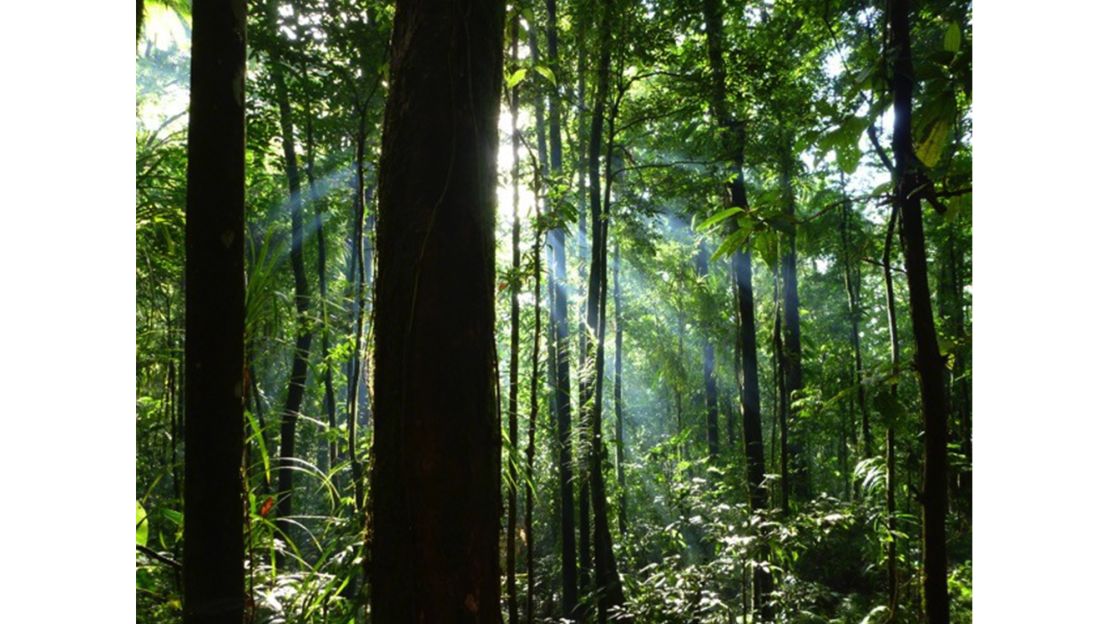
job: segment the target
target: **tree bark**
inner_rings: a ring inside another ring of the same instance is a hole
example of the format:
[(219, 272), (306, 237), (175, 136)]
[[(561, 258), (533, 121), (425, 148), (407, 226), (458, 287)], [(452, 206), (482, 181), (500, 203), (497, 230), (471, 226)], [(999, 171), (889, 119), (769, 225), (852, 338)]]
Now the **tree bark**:
[[(897, 560), (895, 488), (895, 421), (889, 417), (886, 427), (886, 500), (887, 526), (890, 537), (887, 547), (887, 562), (888, 606), (891, 612), (890, 622), (897, 621), (898, 599)], [(896, 303), (893, 286), (891, 255), (893, 237), (897, 221), (897, 205), (892, 208), (888, 224), (882, 260), (892, 368), (895, 373), (899, 373), (900, 363), (900, 349), (897, 326)], [(893, 390), (897, 397), (897, 384)]]
[(244, 616), (244, 555), (242, 486), (240, 476), (243, 443), (244, 341), (245, 303), (244, 268), (245, 130), (244, 87), (246, 52), (246, 2), (239, 0), (224, 3), (197, 1), (193, 6), (185, 239), (185, 427), (184, 622), (189, 623), (241, 624)]
[(588, 152), (590, 210), (592, 227), (592, 251), (587, 308), (587, 321), (589, 328), (587, 361), (592, 360), (594, 368), (586, 390), (585, 403), (591, 410), (590, 477), (591, 502), (594, 509), (594, 564), (598, 597), (598, 623), (608, 622), (612, 612), (622, 606), (624, 601), (622, 586), (616, 565), (609, 525), (602, 467), (604, 448), (601, 423), (604, 369), (606, 270), (607, 235), (610, 211), (610, 201), (613, 121), (610, 117), (610, 130), (605, 159), (606, 179), (604, 205), (602, 204), (600, 166), (602, 133), (609, 93), (612, 40), (613, 2), (604, 2), (599, 33), (600, 56), (591, 122)]
[[(293, 463), (296, 457), (296, 429), (304, 396), (312, 335), (309, 317), (309, 289), (303, 257), (304, 237), (304, 220), (299, 173), (296, 156), (292, 115), (283, 67), (275, 52), (282, 38), (277, 21), (276, 3), (270, 2), (270, 15), (275, 40), (270, 59), (270, 69), (277, 96), (284, 164), (288, 185), (291, 222), (291, 238), (290, 259), (294, 276), (296, 319), (296, 335), (291, 376), (282, 415), (278, 464), (278, 498), (275, 521), (287, 541), (292, 539), (291, 532), (294, 525), (286, 521), (293, 509), (294, 476)], [(279, 564), (284, 558), (280, 550), (278, 556)]]
[[(567, 300), (566, 230), (562, 226), (550, 231), (550, 239), (554, 260), (554, 306), (552, 311), (555, 339), (555, 401), (558, 456), (560, 555), (562, 590), (561, 614), (565, 618), (571, 618), (578, 601), (577, 573), (575, 559), (574, 509), (571, 445), (570, 351)], [(552, 86), (549, 96), (550, 152), (551, 175), (558, 180), (562, 173), (561, 106), (557, 87)], [(548, 64), (554, 73), (559, 76), (557, 17), (555, 0), (546, 0), (547, 23), (546, 32)], [(563, 198), (558, 196), (554, 201), (561, 202)], [(557, 202), (548, 209), (557, 209)]]
[(947, 433), (948, 406), (944, 385), (945, 366), (939, 351), (928, 283), (926, 251), (920, 195), (916, 189), (926, 181), (913, 150), (911, 113), (915, 79), (912, 61), (909, 0), (891, 0), (888, 11), (893, 62), (892, 92), (894, 105), (893, 149), (895, 164), (894, 178), (895, 200), (901, 219), (901, 237), (909, 291), (910, 310), (915, 346), (915, 363), (919, 378), (923, 406), (925, 450), (922, 493), (923, 513), (923, 558), (922, 581), (925, 618), (929, 624), (946, 624), (950, 620), (947, 587), (945, 520), (947, 508)]
[[(753, 511), (764, 511), (770, 502), (765, 483), (765, 470), (759, 386), (751, 257), (748, 249), (742, 246), (732, 254), (731, 268), (738, 318), (736, 341), (742, 379), (738, 375), (737, 386), (741, 391), (743, 436), (750, 504)], [(731, 156), (732, 178), (729, 184), (729, 206), (747, 209), (748, 205), (743, 167), (746, 143), (746, 130), (743, 121), (734, 117), (729, 110), (726, 99), (726, 71), (723, 59), (722, 9), (720, 0), (704, 0), (703, 9), (706, 24), (707, 48), (713, 84), (712, 103), (717, 120), (724, 133), (726, 149)], [(753, 581), (753, 609), (759, 611), (763, 619), (770, 620), (771, 610), (764, 598), (770, 590), (771, 582), (769, 574), (761, 568), (756, 568)]]
[[(710, 459), (715, 460), (719, 453), (719, 421), (717, 381), (715, 371), (715, 353), (709, 334), (709, 327), (704, 327), (705, 334), (702, 347), (703, 355), (703, 379), (705, 387), (706, 420), (707, 442)], [(708, 251), (703, 240), (699, 245), (695, 261), (697, 274), (700, 280), (708, 280)]]
[(498, 106), (502, 83), (504, 2), (493, 0), (399, 0), (394, 20), (389, 94), (386, 106), (380, 171), (377, 243), (378, 276), (375, 281), (374, 450), (370, 552), (372, 622), (379, 624), (430, 622), (499, 623), (500, 433), (495, 393), (494, 290), (494, 229)]
[[(792, 219), (795, 213), (795, 197), (793, 187), (793, 159), (790, 148), (793, 140), (788, 140), (783, 150), (780, 166), (780, 183), (784, 197), (785, 214), (787, 219), (784, 237), (785, 248), (781, 256), (783, 318), (782, 327), (783, 346), (782, 353), (787, 418), (795, 425), (799, 424), (793, 401), (797, 398), (795, 394), (802, 389), (802, 358), (800, 336), (800, 321), (796, 253), (796, 228)], [(794, 427), (794, 434), (786, 447), (785, 465), (794, 473), (789, 482), (796, 500), (809, 499), (810, 487), (800, 427)]]
[(619, 493), (618, 502), (618, 527), (623, 538), (627, 533), (627, 508), (624, 466), (624, 443), (623, 400), (623, 343), (622, 298), (620, 278), (621, 257), (619, 240), (614, 245), (614, 254), (613, 277), (614, 282), (613, 297), (614, 302), (615, 348), (614, 375), (614, 400), (616, 460), (616, 473)]
[[(866, 395), (863, 383), (863, 370), (859, 326), (862, 314), (860, 296), (860, 278), (858, 266), (853, 267), (853, 259), (848, 228), (850, 208), (846, 203), (842, 210), (841, 227), (842, 258), (845, 287), (848, 301), (851, 332), (850, 336), (854, 359), (853, 383), (856, 387), (856, 398), (861, 417), (863, 441), (863, 458), (872, 457), (872, 438), (869, 415), (866, 402)], [(851, 437), (855, 438), (855, 429), (853, 424)]]
[[(521, 227), (519, 215), (519, 188), (520, 178), (518, 150), (520, 142), (517, 127), (519, 104), (519, 83), (510, 90), (510, 113), (512, 161), (511, 170), (512, 200), (512, 230), (511, 234), (512, 274), (510, 281), (510, 359), (508, 417), (509, 430), (508, 503), (508, 513), (506, 535), (506, 581), (507, 603), (510, 624), (517, 624), (519, 620), (516, 580), (516, 562), (517, 486), (518, 472), (517, 468), (519, 388), (520, 310), (519, 300), (520, 286), (520, 241)], [(518, 59), (519, 25), (519, 14), (514, 12), (511, 27), (511, 57), (509, 70), (513, 71)]]

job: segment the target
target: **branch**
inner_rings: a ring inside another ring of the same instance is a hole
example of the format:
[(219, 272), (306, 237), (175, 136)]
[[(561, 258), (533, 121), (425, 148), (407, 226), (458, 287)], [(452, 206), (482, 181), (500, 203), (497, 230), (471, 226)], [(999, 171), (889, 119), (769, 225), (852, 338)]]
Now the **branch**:
[(163, 555), (147, 547), (136, 543), (137, 551), (157, 561), (176, 569), (182, 569), (182, 564), (173, 559)]

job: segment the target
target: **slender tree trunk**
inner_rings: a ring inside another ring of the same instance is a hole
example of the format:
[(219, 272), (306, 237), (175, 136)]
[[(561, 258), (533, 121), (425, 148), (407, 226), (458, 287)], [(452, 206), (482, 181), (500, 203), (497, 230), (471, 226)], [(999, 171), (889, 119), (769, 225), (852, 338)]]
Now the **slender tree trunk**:
[[(784, 239), (785, 248), (781, 256), (783, 318), (782, 329), (783, 346), (782, 353), (787, 418), (798, 426), (798, 417), (793, 405), (796, 393), (802, 389), (802, 370), (799, 303), (797, 275), (795, 224), (791, 221), (795, 212), (795, 199), (792, 180), (793, 172), (793, 159), (788, 146), (783, 151), (780, 167), (780, 182), (784, 195), (785, 214), (788, 219)], [(794, 473), (790, 483), (794, 495), (801, 500), (808, 499), (810, 490), (806, 460), (802, 447), (802, 433), (799, 426), (785, 450), (786, 464)], [(786, 142), (786, 146), (793, 144), (791, 140)]]
[[(579, 445), (577, 458), (579, 486), (579, 543), (578, 595), (582, 598), (590, 592), (591, 540), (589, 525), (590, 483), (588, 474), (589, 432), (590, 426), (586, 395), (590, 369), (587, 357), (587, 298), (582, 296), (579, 311), (578, 369), (579, 417), (578, 423)], [(586, 182), (588, 129), (585, 102), (586, 47), (583, 43), (578, 46), (577, 72), (578, 78), (577, 98), (578, 120), (578, 230), (579, 284), (587, 285), (587, 266), (590, 249), (586, 234)], [(586, 20), (579, 20), (579, 42), (586, 42)], [(585, 620), (583, 605), (579, 605), (575, 616), (576, 620)]]
[[(312, 115), (310, 111), (306, 116), (306, 174), (309, 186), (309, 200), (314, 206), (314, 225), (317, 247), (316, 269), (320, 302), (321, 328), (321, 351), (324, 368), (324, 399), (329, 429), (334, 431), (337, 427), (336, 405), (334, 388), (333, 367), (329, 358), (330, 344), (327, 267), (327, 248), (324, 224), (324, 204), (318, 196), (315, 180), (315, 141)], [(338, 444), (329, 436), (328, 443), (328, 451), (329, 469), (338, 463)]]
[(614, 283), (613, 296), (615, 312), (614, 408), (616, 431), (616, 472), (619, 492), (618, 503), (618, 527), (623, 538), (627, 533), (627, 508), (624, 466), (624, 433), (622, 387), (623, 383), (623, 343), (622, 298), (620, 276), (621, 258), (619, 241), (614, 242), (614, 254), (613, 277)]
[[(290, 258), (294, 276), (296, 317), (296, 338), (291, 376), (282, 415), (278, 468), (278, 499), (275, 521), (287, 540), (292, 540), (291, 532), (294, 525), (286, 521), (293, 511), (294, 475), (294, 463), (296, 456), (296, 429), (304, 396), (308, 366), (308, 358), (312, 337), (309, 316), (309, 289), (303, 257), (304, 237), (304, 218), (291, 110), (282, 62), (271, 51), (270, 68), (278, 102), (285, 170), (288, 184), (291, 219), (291, 241)], [(282, 40), (277, 23), (276, 3), (271, 2), (270, 8), (273, 31), (278, 40)], [(279, 550), (279, 562), (284, 560)]]
[(389, 94), (386, 106), (380, 171), (377, 246), (378, 275), (375, 283), (374, 450), (370, 557), (372, 620), (375, 624), (434, 622), (499, 623), (500, 428), (495, 394), (494, 231), (498, 105), (502, 86), (504, 1), (468, 0), (452, 3), (430, 0), (398, 0), (394, 22)]
[[(895, 421), (889, 416), (886, 428), (886, 500), (887, 526), (890, 537), (887, 547), (887, 562), (888, 604), (891, 614), (890, 622), (897, 621), (898, 600), (897, 551), (896, 535), (897, 527), (895, 497)], [(892, 368), (897, 374), (900, 367), (900, 350), (897, 326), (896, 304), (893, 286), (891, 255), (892, 244), (897, 220), (897, 206), (893, 206), (888, 224), (882, 260)], [(897, 385), (892, 389), (897, 398)]]
[[(555, 400), (557, 436), (556, 441), (558, 455), (560, 556), (562, 591), (561, 615), (565, 618), (571, 618), (578, 601), (577, 573), (575, 559), (574, 509), (571, 445), (570, 352), (567, 300), (566, 229), (558, 226), (549, 233), (554, 259), (554, 305), (552, 310), (555, 339)], [(562, 174), (562, 149), (561, 108), (558, 89), (552, 85), (549, 95), (550, 163), (552, 176), (559, 179)], [(555, 0), (546, 0), (547, 23), (546, 34), (549, 67), (559, 77), (557, 16)], [(558, 196), (554, 201), (560, 202), (564, 199)], [(556, 209), (557, 203), (549, 209)]]
[[(731, 266), (738, 316), (735, 361), (738, 368), (737, 386), (741, 391), (744, 450), (746, 460), (748, 488), (751, 508), (756, 511), (766, 510), (769, 503), (769, 494), (765, 485), (765, 470), (759, 386), (751, 257), (748, 249), (742, 246), (732, 255)], [(706, 24), (707, 48), (712, 78), (712, 103), (715, 115), (724, 134), (726, 151), (731, 156), (733, 177), (729, 185), (729, 206), (747, 210), (748, 204), (743, 167), (746, 143), (746, 130), (743, 121), (735, 118), (728, 109), (726, 99), (726, 70), (723, 58), (722, 11), (720, 0), (704, 0), (703, 9)], [(772, 614), (765, 597), (772, 587), (769, 574), (760, 567), (754, 572), (752, 605), (764, 620), (770, 620)], [(730, 222), (729, 230), (735, 231), (734, 222)]]
[(944, 385), (944, 363), (939, 352), (927, 273), (927, 261), (920, 195), (915, 191), (925, 181), (913, 151), (911, 111), (915, 80), (912, 62), (909, 0), (891, 0), (889, 7), (890, 36), (893, 59), (892, 93), (895, 113), (893, 135), (895, 198), (901, 220), (901, 236), (909, 290), (909, 302), (915, 346), (915, 362), (920, 382), (924, 419), (924, 475), (921, 500), (923, 504), (923, 564), (922, 577), (925, 618), (929, 624), (948, 624), (949, 606), (947, 589), (945, 519), (947, 507), (947, 429), (948, 409)]
[[(531, 371), (530, 406), (528, 437), (526, 452), (526, 472), (527, 480), (525, 510), (526, 561), (527, 583), (525, 606), (525, 621), (530, 624), (535, 620), (535, 550), (533, 524), (533, 516), (535, 485), (536, 480), (534, 468), (539, 391), (539, 359), (542, 319), (540, 307), (541, 263), (540, 253), (543, 230), (541, 225), (540, 200), (536, 196), (536, 222), (533, 249), (533, 316), (534, 320)], [(534, 33), (530, 33), (534, 45)], [(539, 127), (543, 126), (541, 119)], [(542, 154), (543, 146), (539, 148)]]
[(778, 273), (776, 271), (775, 282), (775, 318), (772, 336), (776, 364), (777, 410), (779, 433), (778, 443), (780, 470), (781, 474), (780, 483), (781, 506), (784, 515), (789, 514), (791, 493), (792, 471), (790, 461), (788, 426), (789, 396), (787, 391), (786, 376), (786, 366), (782, 334), (782, 300), (780, 294)]
[(244, 341), (245, 302), (244, 271), (245, 126), (244, 91), (246, 51), (246, 3), (240, 0), (223, 3), (197, 1), (193, 7), (185, 237), (185, 429), (184, 622), (189, 623), (241, 624), (244, 616), (244, 555), (242, 486), (240, 476), (243, 443)]
[[(518, 150), (520, 142), (517, 127), (519, 104), (519, 83), (510, 90), (510, 112), (512, 160), (511, 173), (512, 195), (512, 277), (510, 281), (510, 362), (508, 416), (509, 425), (508, 508), (506, 539), (506, 590), (510, 624), (519, 623), (516, 570), (517, 481), (518, 477), (517, 462), (518, 436), (520, 320), (519, 294), (520, 290), (520, 246), (519, 189), (520, 179)], [(511, 51), (510, 70), (514, 70), (518, 56), (519, 26), (519, 14), (515, 13), (512, 19), (511, 30)]]
[(347, 421), (347, 449), (351, 467), (351, 476), (355, 491), (355, 509), (360, 512), (364, 501), (362, 473), (357, 451), (357, 432), (359, 421), (357, 413), (360, 383), (362, 376), (361, 366), (362, 360), (362, 336), (364, 324), (365, 280), (365, 251), (363, 246), (365, 215), (365, 177), (364, 168), (366, 133), (365, 111), (359, 111), (359, 124), (356, 140), (355, 232), (352, 241), (353, 267), (357, 277), (354, 294), (355, 302), (355, 338), (354, 351), (348, 364)]
[[(703, 328), (705, 334), (702, 347), (703, 355), (703, 377), (705, 388), (707, 442), (710, 458), (715, 460), (719, 453), (719, 423), (717, 382), (715, 371), (715, 351), (709, 336), (709, 327)], [(699, 246), (695, 261), (698, 278), (705, 281), (708, 277), (708, 251), (703, 239)]]
[(612, 40), (613, 2), (604, 2), (599, 35), (600, 43), (600, 58), (597, 73), (597, 83), (592, 114), (588, 152), (590, 209), (592, 226), (592, 255), (590, 271), (587, 310), (589, 360), (593, 359), (594, 373), (587, 386), (585, 403), (591, 410), (590, 479), (591, 502), (594, 509), (594, 564), (598, 597), (598, 623), (608, 622), (613, 611), (621, 607), (624, 601), (622, 586), (616, 566), (608, 520), (602, 465), (604, 448), (601, 423), (604, 369), (604, 361), (607, 233), (610, 211), (612, 144), (612, 118), (605, 159), (606, 179), (604, 207), (602, 203), (600, 167), (602, 132), (608, 102)]
[[(863, 384), (863, 370), (859, 326), (861, 315), (860, 288), (858, 266), (853, 268), (853, 257), (848, 229), (849, 207), (846, 203), (842, 210), (841, 228), (842, 258), (845, 286), (848, 301), (851, 332), (850, 336), (854, 359), (853, 383), (856, 387), (856, 398), (861, 417), (863, 441), (863, 456), (869, 459), (872, 455), (872, 438), (869, 415), (867, 408), (865, 390)], [(853, 439), (855, 429), (853, 424)]]

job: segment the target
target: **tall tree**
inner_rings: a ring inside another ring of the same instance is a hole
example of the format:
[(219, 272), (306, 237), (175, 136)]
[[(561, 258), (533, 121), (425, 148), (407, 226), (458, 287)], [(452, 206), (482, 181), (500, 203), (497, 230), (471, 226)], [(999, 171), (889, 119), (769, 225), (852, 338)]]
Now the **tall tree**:
[[(751, 258), (750, 251), (742, 246), (732, 253), (731, 270), (738, 321), (736, 340), (737, 356), (743, 378), (735, 380), (741, 389), (743, 435), (750, 503), (753, 510), (767, 509), (769, 496), (765, 484), (765, 470), (759, 385)], [(730, 157), (731, 175), (728, 185), (728, 205), (741, 213), (749, 208), (744, 172), (746, 129), (743, 119), (730, 112), (726, 97), (726, 70), (723, 58), (724, 50), (721, 0), (704, 0), (703, 10), (706, 26), (707, 49), (712, 78), (711, 109), (723, 134), (723, 146)], [(766, 620), (770, 615), (762, 598), (770, 589), (770, 575), (761, 568), (756, 568), (753, 591), (755, 608), (763, 610), (762, 615)], [(731, 220), (728, 225), (733, 231), (737, 228)]]
[[(793, 139), (791, 133), (787, 133), (780, 159), (780, 185), (783, 198), (785, 221), (780, 262), (782, 281), (782, 310), (783, 314), (782, 331), (783, 343), (781, 352), (784, 380), (787, 418), (794, 425), (798, 425), (798, 416), (794, 406), (795, 394), (802, 389), (802, 363), (796, 241), (796, 228), (794, 216), (796, 211), (796, 198), (793, 186), (794, 160), (792, 149)], [(810, 486), (805, 465), (806, 460), (802, 447), (800, 430), (796, 426), (785, 447), (784, 467), (792, 473), (789, 483), (792, 493), (802, 500), (809, 498)]]
[[(512, 231), (511, 235), (512, 271), (510, 279), (510, 359), (508, 417), (509, 428), (508, 511), (506, 534), (506, 579), (507, 603), (510, 624), (517, 624), (519, 618), (516, 582), (517, 468), (519, 389), (520, 310), (519, 298), (521, 257), (520, 250), (521, 224), (519, 214), (519, 196), (520, 174), (519, 155), (520, 139), (517, 128), (520, 96), (519, 83), (510, 88), (510, 125), (512, 157), (511, 173), (512, 199)], [(519, 33), (520, 17), (518, 11), (514, 11), (511, 24), (510, 71), (518, 62)]]
[[(705, 391), (707, 443), (710, 457), (715, 459), (719, 452), (719, 425), (717, 381), (715, 370), (715, 354), (711, 339), (707, 330), (703, 339), (703, 378)], [(695, 262), (698, 279), (704, 282), (708, 279), (708, 251), (703, 239), (699, 244)]]
[[(853, 383), (856, 387), (856, 399), (861, 418), (863, 441), (863, 458), (872, 457), (872, 439), (869, 414), (867, 409), (865, 388), (863, 382), (863, 370), (859, 326), (862, 314), (860, 296), (860, 282), (861, 278), (858, 263), (851, 253), (852, 247), (849, 231), (850, 204), (846, 201), (841, 210), (841, 250), (845, 287), (848, 300), (850, 327), (850, 336), (854, 360)], [(855, 429), (853, 424), (852, 436), (855, 440)]]
[(278, 22), (277, 3), (272, 1), (268, 4), (274, 39), (269, 61), (278, 104), (284, 167), (288, 185), (291, 227), (290, 259), (294, 277), (296, 317), (296, 335), (291, 375), (282, 414), (280, 439), (278, 483), (277, 523), (287, 539), (291, 539), (291, 530), (294, 525), (285, 520), (292, 514), (294, 464), (296, 457), (296, 432), (305, 390), (312, 336), (309, 314), (310, 295), (304, 261), (304, 219), (300, 177), (297, 160), (291, 107), (285, 77), (283, 61), (280, 57), (284, 39)]
[(378, 275), (375, 285), (374, 450), (370, 552), (372, 621), (381, 624), (428, 622), (499, 622), (500, 433), (495, 392), (494, 299), (494, 219), (498, 106), (501, 94), (505, 3), (497, 0), (399, 0), (395, 14), (379, 182)]
[(909, 0), (891, 0), (888, 6), (893, 75), (891, 82), (894, 111), (893, 141), (895, 201), (899, 211), (903, 252), (909, 289), (909, 302), (915, 346), (915, 364), (919, 379), (924, 417), (924, 475), (921, 496), (923, 507), (922, 535), (923, 561), (922, 575), (924, 611), (928, 624), (946, 624), (949, 620), (945, 526), (947, 506), (947, 431), (948, 409), (944, 382), (945, 366), (939, 350), (929, 288), (920, 189), (927, 181), (913, 148), (911, 115), (915, 80), (912, 56)]
[(584, 404), (590, 409), (589, 473), (591, 502), (594, 509), (594, 566), (598, 599), (598, 623), (604, 623), (624, 602), (622, 584), (617, 570), (609, 526), (602, 465), (603, 444), (601, 421), (604, 368), (606, 255), (610, 202), (612, 147), (612, 122), (610, 118), (610, 133), (605, 161), (606, 178), (604, 207), (601, 195), (600, 161), (603, 126), (608, 105), (612, 50), (612, 26), (615, 2), (604, 2), (599, 32), (600, 57), (597, 72), (597, 80), (592, 111), (588, 149), (589, 189), (592, 239), (587, 311), (587, 323), (589, 327), (587, 362), (592, 360), (594, 370), (587, 382)]
[[(577, 573), (575, 559), (574, 507), (571, 446), (570, 355), (567, 296), (566, 230), (562, 226), (551, 229), (550, 238), (554, 262), (554, 305), (552, 311), (555, 339), (555, 397), (559, 496), (560, 562), (562, 589), (561, 615), (565, 618), (570, 618), (578, 601)], [(550, 170), (553, 178), (562, 179), (562, 151), (561, 102), (557, 86), (552, 84), (548, 98), (550, 133)], [(546, 33), (548, 64), (555, 76), (561, 76), (558, 53), (558, 21), (556, 0), (546, 0)], [(553, 213), (557, 215), (564, 196), (560, 194), (550, 199)]]
[(627, 504), (625, 474), (625, 445), (623, 403), (623, 341), (622, 300), (620, 276), (621, 262), (621, 253), (619, 241), (614, 241), (613, 281), (614, 318), (615, 336), (614, 371), (614, 404), (616, 459), (616, 472), (618, 487), (618, 526), (622, 536), (627, 535)]
[(192, 57), (190, 93), (185, 233), (185, 428), (184, 619), (186, 623), (240, 624), (244, 617), (244, 555), (242, 487), (240, 479), (243, 439), (245, 286), (244, 277), (245, 122), (244, 91), (246, 52), (246, 1), (226, 2), (197, 1), (193, 6)]

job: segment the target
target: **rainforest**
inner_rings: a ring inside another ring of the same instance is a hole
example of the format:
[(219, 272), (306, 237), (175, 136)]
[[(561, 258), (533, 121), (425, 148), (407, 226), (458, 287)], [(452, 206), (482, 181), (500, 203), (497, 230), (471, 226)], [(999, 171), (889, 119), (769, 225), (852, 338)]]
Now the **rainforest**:
[(972, 622), (972, 2), (950, 0), (137, 0), (135, 39), (135, 599), (138, 621), (202, 623), (849, 623)]

